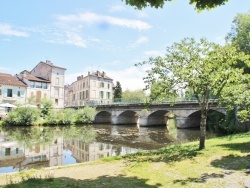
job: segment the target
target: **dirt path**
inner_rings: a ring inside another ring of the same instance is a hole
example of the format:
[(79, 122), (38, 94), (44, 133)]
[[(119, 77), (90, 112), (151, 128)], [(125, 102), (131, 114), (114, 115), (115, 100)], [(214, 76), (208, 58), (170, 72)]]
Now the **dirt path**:
[[(124, 161), (117, 161), (113, 162), (104, 163), (100, 162), (94, 162), (71, 165), (60, 167), (47, 168), (30, 173), (23, 173), (23, 177), (27, 177), (27, 174), (28, 174), (28, 177), (49, 177), (56, 178), (63, 177), (70, 178), (78, 180), (92, 180), (102, 176), (113, 176), (124, 175), (123, 170), (126, 166)], [(10, 176), (12, 182), (18, 182), (22, 179), (18, 173), (9, 173), (11, 174), (0, 175), (0, 185), (5, 185), (10, 182)]]

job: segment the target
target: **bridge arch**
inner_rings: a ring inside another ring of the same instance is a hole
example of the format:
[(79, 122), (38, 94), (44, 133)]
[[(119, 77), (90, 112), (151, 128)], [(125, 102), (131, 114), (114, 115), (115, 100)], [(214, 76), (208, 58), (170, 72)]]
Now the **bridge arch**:
[(111, 113), (108, 111), (99, 111), (95, 116), (94, 123), (111, 123)]
[[(189, 127), (200, 127), (201, 117), (201, 110), (198, 110), (194, 112), (188, 116), (188, 119), (186, 123), (187, 123)], [(211, 116), (212, 114), (217, 115), (218, 118), (223, 118), (225, 117), (225, 113), (222, 112), (214, 109), (210, 109), (208, 112), (207, 123), (208, 124), (213, 122), (211, 118)]]
[(155, 126), (160, 125), (158, 126), (162, 125), (166, 125), (168, 118), (168, 116), (171, 112), (167, 110), (157, 110), (148, 115), (148, 120), (147, 124), (151, 126)]
[(138, 123), (139, 115), (136, 111), (130, 110), (126, 110), (122, 112), (116, 116), (112, 118), (112, 124), (120, 125), (125, 124), (129, 125), (130, 124), (136, 124)]

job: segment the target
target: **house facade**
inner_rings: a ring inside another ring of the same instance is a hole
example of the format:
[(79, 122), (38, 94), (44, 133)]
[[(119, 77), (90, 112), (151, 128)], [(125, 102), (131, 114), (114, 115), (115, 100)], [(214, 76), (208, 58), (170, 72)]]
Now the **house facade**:
[(67, 69), (60, 67), (56, 66), (52, 63), (50, 61), (42, 62), (42, 61), (36, 65), (30, 72), (26, 70), (17, 75), (17, 77), (27, 85), (27, 100), (32, 100), (33, 97), (34, 101), (31, 102), (35, 102), (38, 105), (40, 105), (42, 99), (51, 99), (54, 105), (54, 108), (61, 109), (59, 108), (64, 108), (64, 78), (65, 70)]
[(42, 99), (50, 99), (50, 81), (48, 80), (42, 79), (32, 75), (31, 74), (29, 71), (25, 70), (20, 73), (21, 74), (16, 75), (16, 77), (27, 85), (27, 92), (26, 99), (26, 103), (35, 103), (36, 105), (40, 105)]
[(68, 107), (82, 106), (100, 104), (108, 104), (112, 102), (112, 93), (113, 79), (107, 76), (105, 72), (104, 72), (97, 71), (92, 73), (88, 72), (88, 75), (84, 77), (83, 75), (77, 77), (77, 81), (73, 82), (72, 84), (65, 87), (65, 106)]
[(27, 85), (14, 76), (10, 75), (12, 74), (0, 73), (0, 104), (3, 103), (19, 104), (23, 104), (25, 103), (26, 95), (26, 91)]

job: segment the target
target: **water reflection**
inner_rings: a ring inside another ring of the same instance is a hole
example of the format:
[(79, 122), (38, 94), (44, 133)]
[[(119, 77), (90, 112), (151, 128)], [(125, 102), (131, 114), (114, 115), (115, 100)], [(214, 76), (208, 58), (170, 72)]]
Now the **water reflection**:
[(172, 143), (185, 142), (198, 138), (199, 134), (199, 130), (179, 130), (172, 128), (166, 129), (166, 127), (152, 127), (122, 126), (100, 125), (95, 125), (91, 126), (76, 126), (54, 127), (27, 127), (29, 128), (18, 127), (6, 128), (0, 131), (0, 173), (12, 172), (34, 168), (49, 167), (97, 160), (97, 159), (105, 157), (121, 155), (131, 153), (135, 153), (142, 150), (148, 150), (157, 149), (168, 145)]

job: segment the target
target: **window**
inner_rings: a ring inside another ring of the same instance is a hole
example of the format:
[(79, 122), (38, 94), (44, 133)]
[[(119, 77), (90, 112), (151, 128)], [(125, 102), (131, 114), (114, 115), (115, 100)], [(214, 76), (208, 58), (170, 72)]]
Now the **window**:
[(89, 96), (88, 90), (86, 90), (86, 98), (90, 97)]
[(83, 88), (85, 88), (85, 82), (83, 82)]
[(12, 89), (8, 89), (7, 92), (7, 97), (12, 97)]
[(16, 154), (20, 153), (19, 152), (19, 148), (16, 148)]
[(110, 89), (110, 84), (108, 84), (108, 89)]
[(73, 102), (75, 99), (75, 94), (73, 94)]
[(103, 99), (104, 98), (104, 94), (103, 91), (100, 91), (100, 98)]
[(85, 92), (83, 90), (82, 94), (84, 100), (85, 97)]
[(54, 84), (59, 85), (59, 78), (56, 78), (56, 83)]
[(43, 89), (47, 89), (48, 88), (47, 83), (43, 83), (43, 85), (42, 83)]
[(101, 89), (102, 88), (104, 88), (104, 83), (102, 81), (100, 84)]
[(42, 83), (40, 82), (34, 82), (36, 83), (35, 86), (36, 84), (36, 88), (42, 88)]
[(11, 148), (5, 148), (5, 156), (10, 156)]
[(55, 89), (55, 97), (59, 97), (59, 89)]
[(35, 88), (35, 82), (30, 81), (30, 86), (31, 88)]
[(58, 99), (55, 99), (55, 104), (58, 105)]
[(110, 92), (107, 92), (106, 95), (107, 95), (107, 99), (110, 99)]
[(0, 97), (2, 94), (2, 90), (0, 88)]
[(18, 97), (22, 96), (21, 95), (20, 91), (18, 91), (17, 94)]

